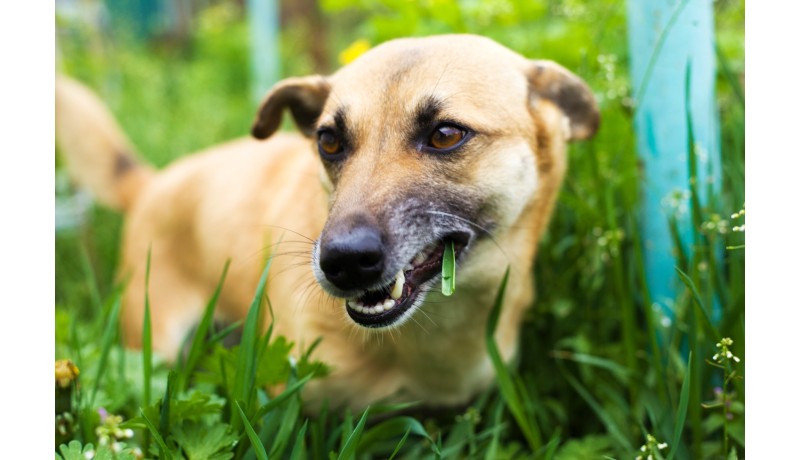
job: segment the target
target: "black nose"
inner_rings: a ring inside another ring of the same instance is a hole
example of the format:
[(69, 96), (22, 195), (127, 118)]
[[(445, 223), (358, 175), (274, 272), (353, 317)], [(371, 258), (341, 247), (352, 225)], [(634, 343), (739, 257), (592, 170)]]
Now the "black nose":
[(372, 225), (359, 224), (355, 226), (338, 229), (331, 229), (323, 239), (320, 251), (320, 267), (329, 281), (340, 289), (350, 289), (366, 287), (378, 281), (381, 277), (384, 267), (384, 247), (379, 229)]

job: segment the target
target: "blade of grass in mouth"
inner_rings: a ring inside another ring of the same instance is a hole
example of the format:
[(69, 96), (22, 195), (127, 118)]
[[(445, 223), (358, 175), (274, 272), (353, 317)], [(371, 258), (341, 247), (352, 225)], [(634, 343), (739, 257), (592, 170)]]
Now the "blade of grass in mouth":
[(442, 264), (442, 292), (445, 296), (449, 296), (453, 294), (455, 290), (455, 258), (454, 243), (451, 241), (445, 244), (445, 249)]

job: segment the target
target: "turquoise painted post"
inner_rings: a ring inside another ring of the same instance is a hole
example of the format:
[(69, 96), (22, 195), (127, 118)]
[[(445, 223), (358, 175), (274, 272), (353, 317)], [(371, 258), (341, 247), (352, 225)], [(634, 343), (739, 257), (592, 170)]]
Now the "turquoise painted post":
[(110, 18), (115, 27), (120, 26), (127, 31), (131, 32), (139, 39), (146, 39), (151, 37), (154, 33), (158, 31), (159, 22), (159, 18), (162, 14), (162, 10), (164, 5), (160, 5), (157, 0), (106, 0), (105, 5), (110, 14)]
[(248, 16), (251, 43), (252, 97), (256, 102), (260, 102), (269, 88), (277, 82), (280, 74), (279, 57), (279, 17), (277, 0), (247, 0)]
[(627, 5), (632, 84), (636, 104), (635, 125), (637, 136), (637, 149), (644, 165), (644, 210), (642, 226), (647, 276), (653, 302), (670, 317), (678, 281), (674, 268), (676, 264), (667, 218), (677, 209), (679, 230), (682, 241), (691, 242), (691, 234), (688, 196), (689, 186), (689, 163), (686, 96), (687, 69), (690, 65), (689, 92), (689, 107), (698, 158), (698, 185), (703, 203), (707, 181), (719, 181), (719, 126), (715, 90), (715, 62), (712, 0), (628, 0)]

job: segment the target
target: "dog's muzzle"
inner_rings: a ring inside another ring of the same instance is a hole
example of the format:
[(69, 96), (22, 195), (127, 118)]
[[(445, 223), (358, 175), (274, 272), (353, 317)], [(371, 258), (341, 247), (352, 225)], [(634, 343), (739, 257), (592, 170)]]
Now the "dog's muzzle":
[[(328, 229), (319, 242), (318, 265), (325, 279), (323, 286), (334, 295), (345, 298), (346, 311), (353, 321), (364, 327), (377, 328), (392, 326), (409, 316), (410, 312), (423, 301), (426, 294), (441, 274), (445, 245), (453, 241), (457, 259), (469, 242), (471, 234), (464, 232), (455, 232), (429, 242), (410, 259), (401, 264), (392, 261), (390, 246), (385, 243), (386, 238), (378, 227), (369, 222), (351, 220), (347, 223)], [(390, 271), (392, 265), (403, 267), (396, 272)]]

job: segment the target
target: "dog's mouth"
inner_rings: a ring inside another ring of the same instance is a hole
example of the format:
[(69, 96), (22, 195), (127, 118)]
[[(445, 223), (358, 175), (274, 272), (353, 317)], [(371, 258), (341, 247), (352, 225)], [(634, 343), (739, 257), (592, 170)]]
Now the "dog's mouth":
[(392, 281), (378, 289), (367, 291), (361, 295), (346, 300), (346, 310), (349, 316), (358, 324), (365, 327), (374, 328), (388, 327), (396, 323), (423, 300), (430, 282), (438, 278), (442, 271), (442, 264), (446, 245), (453, 241), (456, 261), (469, 241), (469, 236), (461, 233), (449, 235), (438, 242), (430, 244), (417, 254), (403, 269), (398, 272)]

